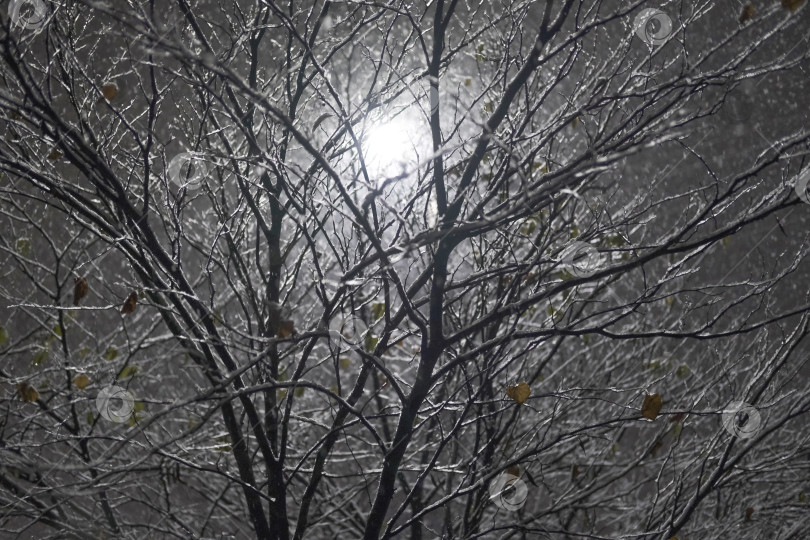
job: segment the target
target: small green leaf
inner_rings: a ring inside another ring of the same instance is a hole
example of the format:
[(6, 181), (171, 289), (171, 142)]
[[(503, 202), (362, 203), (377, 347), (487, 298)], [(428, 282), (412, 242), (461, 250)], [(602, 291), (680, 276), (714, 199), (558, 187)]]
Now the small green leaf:
[(368, 352), (372, 352), (376, 346), (379, 340), (379, 338), (369, 333), (365, 339), (365, 350)]
[(682, 379), (687, 377), (690, 373), (691, 372), (690, 368), (686, 365), (682, 365), (677, 368), (676, 372), (676, 376)]
[(350, 367), (351, 363), (349, 358), (347, 357), (341, 357), (339, 363), (341, 369), (347, 369)]
[(94, 416), (92, 412), (88, 412), (86, 416), (86, 420), (88, 425), (92, 425), (94, 420)]
[(372, 315), (375, 321), (381, 319), (385, 314), (386, 306), (384, 302), (379, 302), (381, 303), (376, 303), (372, 304)]
[(217, 439), (214, 439), (218, 442), (230, 444), (231, 440), (229, 434), (226, 433), (215, 438)]
[(301, 386), (297, 386), (294, 393), (295, 397), (302, 397), (305, 393), (306, 387)]
[(573, 274), (566, 270), (561, 270), (558, 274), (558, 276), (561, 280), (566, 281), (570, 280), (574, 278)]
[(533, 234), (537, 227), (536, 222), (532, 219), (528, 219), (520, 226), (520, 232), (525, 235), (529, 235)]
[(53, 332), (60, 338), (63, 336), (62, 331), (61, 325), (58, 324), (53, 327)]
[(125, 378), (130, 377), (134, 375), (138, 372), (138, 367), (134, 365), (129, 365), (125, 367), (124, 367), (122, 371), (121, 370), (120, 378)]
[(48, 358), (49, 352), (48, 348), (43, 348), (38, 351), (34, 356), (32, 361), (34, 366), (40, 366)]
[(143, 411), (145, 409), (145, 405), (144, 402), (140, 401), (135, 401), (134, 404), (134, 411), (135, 413)]
[(103, 356), (105, 360), (110, 361), (114, 360), (118, 355), (118, 351), (115, 347), (109, 346), (105, 352)]
[(477, 48), (475, 58), (477, 62), (482, 62), (486, 60), (486, 56), (482, 53), (484, 53), (484, 44), (480, 44)]
[(8, 335), (6, 330), (4, 327), (0, 327), (0, 346), (4, 345), (8, 340)]
[(16, 241), (15, 249), (17, 253), (25, 257), (29, 255), (31, 250), (31, 240), (27, 238), (21, 238)]

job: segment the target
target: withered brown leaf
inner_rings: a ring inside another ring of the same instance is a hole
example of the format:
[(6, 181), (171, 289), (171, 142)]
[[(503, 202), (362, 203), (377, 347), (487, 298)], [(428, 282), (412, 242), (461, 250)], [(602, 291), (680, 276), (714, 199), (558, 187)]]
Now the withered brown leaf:
[(131, 313), (135, 311), (138, 298), (137, 292), (132, 292), (127, 299), (124, 304), (121, 310), (121, 314), (127, 314)]
[(804, 2), (804, 0), (780, 0), (783, 7), (791, 12), (795, 12)]
[(654, 421), (661, 409), (663, 404), (662, 397), (656, 393), (651, 395), (647, 394), (644, 400), (641, 411), (644, 418)]
[(74, 278), (73, 305), (78, 306), (81, 300), (88, 294), (89, 288), (88, 284), (85, 278), (78, 277), (80, 278)]
[(107, 101), (112, 101), (118, 94), (118, 87), (113, 83), (107, 83), (102, 88), (102, 93), (104, 97)]
[(744, 7), (741, 15), (739, 19), (739, 23), (742, 24), (751, 19), (752, 19), (756, 11), (753, 5), (749, 3)]
[(284, 339), (295, 335), (294, 320), (282, 320), (281, 319), (277, 334), (278, 338)]
[(17, 390), (19, 395), (24, 402), (34, 402), (38, 399), (39, 395), (37, 391), (32, 387), (25, 382), (17, 383)]

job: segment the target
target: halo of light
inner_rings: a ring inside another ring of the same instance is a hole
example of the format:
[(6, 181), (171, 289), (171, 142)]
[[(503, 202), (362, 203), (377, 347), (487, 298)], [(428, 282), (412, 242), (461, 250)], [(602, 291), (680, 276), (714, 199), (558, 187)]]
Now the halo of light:
[(374, 176), (391, 176), (400, 174), (415, 163), (417, 158), (417, 126), (406, 118), (401, 116), (390, 120), (375, 122), (368, 127), (363, 135), (361, 144), (368, 173)]

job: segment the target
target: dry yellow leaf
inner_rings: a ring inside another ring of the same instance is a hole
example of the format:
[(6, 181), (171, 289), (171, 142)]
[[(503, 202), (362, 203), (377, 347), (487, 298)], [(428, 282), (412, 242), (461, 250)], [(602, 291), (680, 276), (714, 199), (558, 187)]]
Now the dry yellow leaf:
[(650, 395), (646, 394), (641, 410), (643, 417), (644, 417), (652, 421), (658, 416), (663, 404), (662, 398), (658, 393)]
[(531, 392), (529, 385), (526, 382), (520, 381), (517, 386), (508, 386), (506, 390), (506, 395), (515, 401), (520, 404), (523, 404), (528, 398)]
[(86, 388), (90, 384), (90, 380), (88, 376), (84, 374), (81, 374), (74, 378), (73, 382), (75, 386), (82, 390)]

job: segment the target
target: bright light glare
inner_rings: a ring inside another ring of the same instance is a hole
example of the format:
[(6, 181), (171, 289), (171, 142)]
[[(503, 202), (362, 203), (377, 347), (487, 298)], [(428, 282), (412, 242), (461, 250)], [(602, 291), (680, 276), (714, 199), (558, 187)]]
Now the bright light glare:
[(404, 169), (409, 169), (415, 164), (417, 157), (415, 146), (416, 136), (414, 124), (402, 118), (398, 118), (387, 122), (381, 122), (370, 127), (363, 138), (363, 144), (364, 156), (369, 173), (376, 176), (380, 175), (391, 176), (402, 173)]

